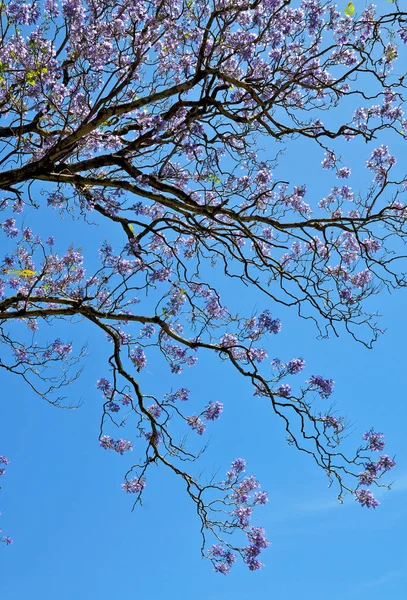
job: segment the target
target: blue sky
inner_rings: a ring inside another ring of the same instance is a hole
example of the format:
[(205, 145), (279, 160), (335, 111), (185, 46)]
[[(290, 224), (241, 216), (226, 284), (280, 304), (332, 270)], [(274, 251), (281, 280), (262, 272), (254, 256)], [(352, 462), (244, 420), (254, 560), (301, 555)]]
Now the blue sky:
[[(355, 600), (368, 595), (369, 600), (403, 600), (407, 595), (407, 450), (405, 440), (407, 414), (405, 385), (406, 293), (380, 294), (370, 304), (382, 314), (381, 324), (386, 330), (371, 352), (343, 334), (338, 338), (317, 341), (315, 327), (280, 307), (269, 307), (283, 322), (282, 333), (268, 341), (269, 358), (304, 356), (308, 367), (303, 380), (312, 372), (336, 379), (334, 401), (338, 412), (351, 422), (346, 447), (358, 447), (362, 433), (372, 427), (386, 434), (388, 454), (396, 454), (397, 468), (392, 472), (393, 490), (379, 492), (380, 507), (375, 511), (360, 508), (351, 498), (338, 506), (334, 489), (328, 489), (326, 477), (311, 462), (286, 444), (284, 433), (266, 401), (253, 397), (251, 388), (215, 357), (202, 356), (195, 368), (187, 372), (174, 384), (168, 372), (148, 370), (143, 379), (167, 391), (171, 384), (193, 388), (197, 406), (218, 399), (226, 405), (223, 417), (208, 429), (209, 446), (203, 461), (207, 474), (226, 471), (231, 461), (240, 456), (247, 459), (249, 473), (254, 473), (269, 493), (269, 503), (257, 511), (256, 524), (265, 526), (271, 545), (262, 558), (266, 566), (261, 572), (252, 573), (239, 563), (227, 578), (213, 573), (210, 563), (201, 559), (199, 526), (194, 507), (179, 481), (161, 468), (150, 472), (143, 505), (131, 512), (132, 501), (119, 487), (133, 457), (108, 454), (98, 446), (101, 398), (94, 385), (105, 373), (106, 345), (101, 344), (101, 336), (85, 326), (65, 330), (77, 345), (88, 342), (87, 366), (80, 380), (68, 389), (68, 401), (83, 403), (76, 411), (58, 410), (37, 399), (21, 382), (0, 372), (0, 453), (11, 459), (0, 494), (1, 526), (14, 540), (12, 547), (1, 546), (0, 598), (4, 599), (79, 600), (106, 596), (149, 599), (246, 600), (253, 598)], [(306, 153), (299, 143), (283, 158), (278, 177), (289, 173), (292, 184), (308, 183), (311, 194), (321, 197), (336, 182), (319, 168), (323, 152)], [(50, 210), (34, 224), (47, 233), (59, 233), (60, 244), (89, 245), (88, 228), (68, 219), (58, 225), (58, 214)], [(363, 163), (373, 148), (356, 144), (346, 145), (346, 164), (356, 168), (359, 185), (364, 183)], [(258, 294), (248, 291), (239, 299), (243, 313), (268, 307)], [(401, 157), (403, 149), (395, 141), (392, 150)], [(94, 237), (104, 238), (104, 232), (94, 227)]]
[(97, 447), (99, 399), (93, 387), (98, 368), (92, 359), (80, 383), (85, 396), (82, 408), (69, 412), (55, 409), (33, 398), (19, 382), (2, 379), (1, 430), (2, 449), (11, 459), (1, 495), (3, 528), (15, 538), (14, 546), (2, 547), (2, 598), (19, 600), (28, 597), (51, 599), (91, 598), (108, 595), (148, 598), (247, 599), (254, 597), (356, 599), (368, 593), (370, 600), (386, 597), (396, 600), (405, 598), (407, 565), (406, 536), (407, 460), (405, 441), (406, 411), (403, 386), (404, 371), (403, 344), (407, 331), (403, 316), (405, 301), (400, 293), (390, 302), (383, 302), (388, 331), (372, 353), (343, 339), (321, 342), (306, 338), (308, 363), (313, 362), (337, 378), (337, 403), (353, 421), (355, 445), (361, 431), (373, 425), (386, 433), (389, 451), (396, 454), (398, 467), (394, 472), (394, 490), (380, 494), (381, 505), (375, 512), (362, 509), (352, 501), (338, 506), (333, 490), (327, 489), (325, 477), (306, 459), (285, 444), (279, 422), (274, 421), (266, 405), (244, 394), (239, 382), (217, 370), (210, 379), (195, 375), (204, 395), (216, 390), (217, 396), (225, 401), (225, 418), (214, 430), (205, 463), (225, 467), (234, 457), (243, 455), (270, 494), (270, 501), (258, 517), (273, 543), (264, 555), (266, 566), (260, 573), (251, 573), (238, 565), (227, 578), (213, 573), (210, 564), (200, 558), (198, 524), (193, 507), (180, 485), (162, 469), (150, 475), (144, 506), (130, 513), (130, 499), (119, 488), (129, 457), (112, 456)]
[[(276, 308), (283, 321), (282, 334), (269, 340), (269, 355), (286, 358), (304, 355), (308, 369), (336, 379), (335, 403), (339, 414), (343, 414), (353, 423), (347, 443), (356, 447), (364, 430), (374, 427), (386, 434), (389, 454), (396, 454), (397, 468), (393, 471), (394, 489), (380, 494), (381, 506), (375, 511), (363, 509), (351, 500), (340, 506), (335, 499), (335, 490), (328, 489), (326, 477), (307, 459), (286, 444), (281, 426), (264, 400), (253, 398), (251, 389), (223, 364), (206, 356), (178, 382), (194, 389), (197, 402), (218, 399), (225, 403), (225, 415), (209, 429), (210, 444), (204, 460), (208, 474), (219, 467), (221, 474), (238, 455), (248, 459), (248, 472), (255, 473), (271, 497), (267, 506), (258, 510), (257, 524), (264, 526), (272, 544), (262, 557), (267, 566), (259, 573), (251, 573), (239, 564), (227, 578), (212, 572), (211, 565), (200, 557), (199, 525), (192, 505), (179, 482), (161, 468), (150, 473), (143, 506), (131, 513), (131, 499), (119, 488), (132, 456), (113, 456), (99, 448), (97, 440), (101, 401), (94, 384), (101, 375), (106, 349), (91, 330), (76, 328), (74, 341), (87, 340), (89, 353), (81, 380), (70, 388), (68, 398), (74, 402), (82, 398), (82, 406), (74, 411), (58, 410), (37, 399), (15, 378), (1, 376), (0, 429), (1, 449), (12, 461), (2, 482), (1, 503), (3, 530), (14, 538), (14, 545), (2, 548), (1, 598), (19, 600), (28, 597), (65, 600), (109, 595), (148, 598), (245, 599), (253, 598), (356, 599), (368, 593), (370, 600), (382, 598), (404, 599), (407, 587), (406, 507), (407, 493), (407, 455), (405, 441), (406, 408), (404, 387), (405, 363), (404, 341), (407, 336), (405, 293), (399, 292), (390, 297), (384, 294), (374, 300), (383, 315), (382, 324), (388, 329), (371, 352), (347, 337), (318, 341), (312, 325)], [(241, 300), (247, 311), (261, 301), (248, 294)], [(162, 387), (168, 389), (167, 374), (150, 372), (145, 378), (162, 378)], [(75, 223), (77, 237), (82, 229)]]

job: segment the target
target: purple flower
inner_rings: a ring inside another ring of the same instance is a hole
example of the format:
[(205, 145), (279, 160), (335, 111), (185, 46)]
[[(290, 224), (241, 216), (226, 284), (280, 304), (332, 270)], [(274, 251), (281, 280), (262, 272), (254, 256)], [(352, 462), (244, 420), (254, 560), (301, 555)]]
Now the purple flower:
[(371, 272), (367, 269), (353, 275), (350, 280), (353, 286), (357, 288), (363, 288), (372, 280), (372, 276)]
[(124, 483), (121, 486), (123, 490), (127, 493), (140, 493), (144, 488), (146, 484), (145, 481), (139, 478), (133, 478), (135, 479), (128, 480)]
[(7, 544), (5, 545), (8, 545), (13, 544), (13, 540), (8, 536), (5, 536), (1, 538), (1, 541), (5, 543)]
[(279, 386), (276, 391), (280, 396), (288, 398), (291, 394), (291, 386), (288, 384), (283, 384)]
[(127, 451), (133, 451), (133, 446), (130, 441), (122, 439), (116, 440), (112, 439), (109, 435), (104, 435), (100, 440), (100, 446), (105, 449), (111, 449), (117, 452), (122, 455)]
[(368, 448), (373, 451), (377, 451), (379, 452), (383, 450), (385, 445), (385, 436), (381, 433), (375, 432), (372, 428), (369, 432), (365, 432), (362, 438), (363, 440), (368, 442)]
[(155, 329), (154, 325), (150, 324), (145, 324), (141, 330), (140, 333), (140, 338), (151, 338), (155, 333)]
[(145, 367), (147, 363), (146, 357), (142, 348), (142, 347), (137, 345), (131, 352), (130, 357), (133, 363), (137, 369), (137, 371), (139, 371)]
[(159, 418), (161, 414), (161, 407), (157, 404), (153, 404), (148, 407), (147, 410), (154, 418)]
[(243, 458), (239, 458), (234, 461), (233, 461), (231, 465), (231, 469), (237, 474), (244, 472), (246, 468), (246, 462)]
[(239, 504), (243, 504), (248, 501), (250, 492), (257, 488), (261, 487), (260, 486), (257, 480), (254, 476), (249, 476), (244, 479), (240, 483), (236, 489), (235, 488), (232, 496), (234, 501)]
[(396, 465), (395, 461), (386, 454), (384, 455), (379, 457), (379, 460), (377, 464), (377, 469), (386, 472), (390, 470), (396, 466)]
[(197, 435), (202, 435), (204, 432), (206, 428), (205, 424), (199, 417), (195, 416), (187, 416), (186, 419), (189, 426), (199, 434)]
[(340, 179), (345, 179), (349, 178), (351, 174), (351, 170), (349, 168), (343, 167), (337, 171), (337, 178)]
[(257, 322), (259, 329), (276, 334), (278, 334), (281, 330), (282, 325), (280, 319), (273, 319), (269, 310), (264, 310), (259, 316)]
[(250, 570), (257, 570), (264, 566), (257, 558), (260, 553), (262, 549), (266, 548), (269, 544), (269, 543), (265, 537), (263, 528), (255, 527), (251, 527), (249, 531), (247, 532), (247, 536), (250, 542), (250, 545), (244, 548), (244, 561), (248, 566)]
[(184, 388), (179, 388), (175, 393), (171, 393), (166, 395), (166, 399), (170, 402), (175, 403), (177, 399), (178, 400), (183, 401), (188, 401), (190, 392), (188, 389)]
[(327, 150), (329, 151), (325, 152), (325, 156), (321, 164), (323, 169), (327, 170), (330, 169), (334, 169), (336, 164), (336, 157), (333, 151)]
[(236, 346), (238, 343), (238, 338), (234, 335), (229, 333), (225, 333), (220, 340), (220, 345), (225, 348), (230, 348)]
[(214, 564), (214, 568), (215, 572), (221, 573), (225, 575), (227, 575), (230, 571), (231, 568), (227, 563), (223, 562), (217, 562)]
[(360, 473), (358, 478), (359, 480), (359, 485), (364, 485), (368, 486), (372, 484), (375, 480), (376, 476), (376, 473), (371, 470), (367, 470), (365, 471)]
[(251, 527), (250, 531), (247, 534), (247, 536), (252, 545), (258, 548), (262, 549), (268, 547), (269, 543), (265, 537), (265, 532), (263, 528), (257, 527)]
[(214, 401), (216, 402), (210, 402), (207, 406), (205, 410), (204, 418), (207, 420), (211, 420), (213, 421), (219, 418), (221, 414), (223, 411), (223, 404), (218, 401)]
[(255, 492), (254, 496), (254, 500), (253, 504), (255, 505), (259, 504), (260, 505), (265, 505), (268, 501), (268, 496), (267, 492), (263, 491), (258, 491), (260, 492)]
[(210, 550), (209, 548), (209, 555), (219, 560), (214, 563), (214, 570), (225, 575), (229, 573), (232, 565), (236, 560), (236, 555), (229, 550), (218, 544), (214, 544)]
[(376, 508), (380, 504), (370, 491), (369, 489), (360, 489), (362, 490), (357, 490), (355, 494), (355, 500), (360, 503), (361, 506), (365, 506), (368, 508)]
[(252, 508), (249, 506), (244, 507), (242, 506), (238, 506), (233, 512), (232, 514), (236, 516), (238, 520), (241, 527), (245, 527), (248, 526), (252, 512), (253, 512)]
[(317, 376), (312, 375), (306, 383), (309, 383), (312, 389), (316, 388), (320, 397), (325, 399), (328, 398), (333, 391), (334, 387), (334, 381), (331, 379), (325, 379), (321, 376), (317, 375)]
[(292, 359), (287, 363), (286, 368), (289, 374), (298, 374), (304, 369), (305, 365), (305, 361), (301, 358), (294, 358), (296, 359)]
[(332, 427), (335, 431), (336, 434), (340, 432), (344, 429), (343, 418), (339, 418), (339, 419), (330, 415), (328, 415), (321, 418), (325, 425), (325, 427), (329, 428)]
[(96, 385), (97, 389), (101, 390), (106, 397), (110, 397), (111, 392), (112, 390), (110, 382), (106, 379), (104, 378), (100, 378), (102, 379), (98, 380)]

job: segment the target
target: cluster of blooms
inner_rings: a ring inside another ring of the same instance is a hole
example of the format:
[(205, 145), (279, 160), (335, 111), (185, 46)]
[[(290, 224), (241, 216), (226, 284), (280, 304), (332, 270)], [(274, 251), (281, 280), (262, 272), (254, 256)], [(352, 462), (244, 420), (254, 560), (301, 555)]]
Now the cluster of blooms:
[(220, 298), (218, 294), (207, 287), (203, 285), (197, 284), (190, 284), (190, 288), (194, 293), (197, 297), (203, 297), (205, 304), (205, 314), (209, 319), (214, 320), (223, 319), (228, 313), (227, 309), (220, 304)]
[(223, 410), (223, 405), (220, 401), (215, 401), (208, 404), (203, 411), (200, 416), (190, 416), (186, 417), (187, 422), (191, 429), (195, 431), (200, 435), (204, 433), (206, 429), (206, 425), (204, 421), (199, 417), (203, 416), (206, 421), (213, 421), (219, 419)]
[[(4, 297), (7, 286), (15, 293), (26, 295), (32, 293), (34, 288), (36, 294), (44, 297), (62, 294), (66, 297), (76, 298), (81, 297), (83, 291), (82, 286), (86, 270), (82, 267), (83, 259), (82, 252), (71, 247), (61, 256), (49, 253), (37, 268), (34, 263), (34, 254), (37, 250), (43, 255), (43, 242), (40, 236), (34, 235), (28, 227), (22, 227), (21, 232), (21, 238), (17, 240), (12, 256), (6, 255), (2, 266), (1, 273), (6, 279), (0, 278), (0, 299)], [(8, 218), (0, 226), (8, 237), (17, 238), (21, 230), (15, 228), (15, 218)], [(47, 238), (46, 243), (53, 242), (52, 238)], [(69, 353), (69, 349), (65, 347), (66, 353)], [(58, 351), (62, 349), (61, 344)]]
[(382, 145), (373, 151), (370, 158), (366, 163), (366, 167), (375, 174), (374, 181), (377, 183), (381, 184), (385, 182), (387, 178), (388, 173), (390, 169), (396, 162), (395, 157), (391, 155), (387, 146), (386, 145)]
[(111, 412), (119, 412), (120, 408), (119, 401), (122, 406), (127, 406), (131, 404), (132, 400), (131, 396), (129, 394), (125, 393), (120, 394), (116, 393), (111, 384), (106, 378), (102, 378), (97, 381), (96, 388), (102, 392), (107, 401), (105, 405), (105, 409)]
[(72, 343), (64, 344), (60, 339), (56, 339), (43, 354), (43, 358), (47, 360), (51, 357), (54, 352), (57, 356), (57, 358), (64, 358), (72, 352)]
[(197, 357), (188, 353), (189, 349), (176, 344), (164, 344), (162, 348), (170, 364), (171, 372), (175, 374), (180, 374), (182, 371), (182, 365), (186, 364), (189, 368), (195, 365), (198, 359)]
[(334, 429), (334, 433), (337, 434), (344, 430), (344, 425), (343, 418), (338, 418), (334, 417), (331, 415), (327, 415), (323, 417), (321, 417), (321, 419), (325, 426), (325, 427)]
[(306, 382), (310, 385), (311, 389), (316, 389), (320, 397), (325, 399), (329, 397), (333, 391), (334, 387), (334, 381), (331, 379), (325, 379), (321, 376), (317, 375), (317, 376), (314, 375)]
[[(267, 358), (267, 352), (262, 348), (254, 348), (256, 347), (246, 348), (240, 345), (238, 337), (234, 334), (226, 333), (220, 338), (220, 345), (221, 347), (229, 350), (232, 357), (236, 360), (246, 363), (250, 361), (261, 363)], [(260, 330), (258, 329), (249, 333), (249, 339), (252, 334), (257, 339), (261, 334)], [(246, 331), (248, 328), (246, 320)], [(266, 331), (264, 329), (262, 333)]]
[(285, 372), (289, 374), (293, 375), (301, 373), (305, 366), (305, 361), (301, 358), (296, 358), (292, 359), (287, 363), (282, 363), (280, 359), (276, 358), (271, 363), (273, 368), (278, 370), (281, 372)]
[(179, 388), (176, 392), (170, 393), (165, 396), (165, 398), (168, 402), (173, 403), (174, 403), (178, 400), (183, 401), (183, 402), (188, 401), (190, 392), (188, 389), (184, 388)]
[(346, 179), (350, 177), (351, 171), (348, 167), (342, 167), (337, 170), (337, 162), (338, 160), (333, 151), (329, 150), (325, 153), (325, 157), (321, 164), (323, 169), (327, 170), (330, 169), (336, 169), (336, 174), (339, 179)]
[(120, 439), (116, 440), (112, 439), (109, 435), (103, 435), (100, 440), (100, 446), (105, 449), (111, 449), (118, 453), (122, 455), (127, 451), (133, 450), (133, 445), (128, 441), (124, 439)]
[[(6, 536), (1, 536), (0, 534), (0, 542), (7, 544), (5, 545), (9, 545), (13, 543), (13, 541), (10, 537)], [(0, 456), (0, 465), (8, 466), (6, 465), (8, 465), (10, 461), (4, 456)], [(0, 477), (4, 475), (5, 473), (5, 469), (4, 467), (0, 467)], [(1, 535), (2, 531), (0, 528), (0, 533)]]
[[(370, 461), (364, 464), (365, 470), (359, 474), (359, 479), (358, 488), (355, 492), (355, 499), (362, 506), (369, 508), (376, 508), (380, 504), (371, 491), (367, 487), (362, 488), (359, 486), (369, 486), (374, 483), (386, 472), (394, 468), (396, 464), (394, 460), (386, 454), (380, 456), (377, 462)], [(367, 444), (367, 449), (378, 452), (383, 451), (385, 444), (385, 438), (383, 434), (376, 432), (373, 429), (363, 434), (363, 439)]]
[(282, 325), (280, 319), (272, 318), (271, 313), (267, 308), (257, 318), (257, 319), (253, 317), (245, 322), (245, 328), (247, 328), (249, 332), (248, 335), (249, 339), (253, 341), (257, 340), (265, 333), (269, 333), (278, 334), (281, 330)]
[(131, 351), (130, 356), (132, 362), (138, 371), (141, 371), (147, 364), (147, 360), (143, 349), (141, 346), (137, 345), (137, 346), (133, 347)]
[[(239, 458), (231, 463), (231, 468), (227, 473), (227, 478), (224, 484), (225, 489), (232, 489), (230, 499), (236, 506), (231, 513), (234, 520), (233, 524), (244, 532), (248, 538), (249, 544), (240, 550), (240, 554), (250, 570), (259, 570), (263, 565), (258, 558), (261, 551), (266, 548), (269, 544), (264, 535), (264, 529), (250, 525), (250, 519), (255, 505), (265, 505), (268, 500), (267, 493), (263, 491), (257, 491), (251, 496), (252, 492), (260, 487), (259, 483), (254, 476), (243, 477), (246, 467), (246, 460)], [(231, 567), (236, 560), (236, 555), (223, 546), (216, 544), (209, 551), (209, 555), (213, 562), (215, 571), (227, 575), (230, 571)]]
[(146, 482), (142, 479), (135, 477), (137, 478), (130, 479), (125, 481), (121, 486), (123, 490), (127, 493), (141, 493), (145, 487), (146, 486)]
[(229, 573), (232, 566), (236, 560), (236, 555), (228, 549), (218, 544), (214, 544), (210, 550), (209, 548), (209, 556), (214, 559), (214, 571), (226, 575)]

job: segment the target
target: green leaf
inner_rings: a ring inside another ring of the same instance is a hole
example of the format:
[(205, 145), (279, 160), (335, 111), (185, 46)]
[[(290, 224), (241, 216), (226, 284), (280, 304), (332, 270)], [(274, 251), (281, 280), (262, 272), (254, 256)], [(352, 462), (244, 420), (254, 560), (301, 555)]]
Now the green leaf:
[(19, 269), (11, 269), (10, 272), (21, 277), (26, 278), (34, 276), (36, 273), (37, 272), (29, 269), (17, 270)]
[(215, 174), (214, 173), (210, 173), (208, 176), (208, 179), (213, 181), (216, 185), (217, 184), (221, 183), (221, 179)]
[(355, 6), (352, 2), (348, 2), (347, 6), (344, 12), (346, 16), (352, 17), (351, 16), (354, 14), (355, 10)]

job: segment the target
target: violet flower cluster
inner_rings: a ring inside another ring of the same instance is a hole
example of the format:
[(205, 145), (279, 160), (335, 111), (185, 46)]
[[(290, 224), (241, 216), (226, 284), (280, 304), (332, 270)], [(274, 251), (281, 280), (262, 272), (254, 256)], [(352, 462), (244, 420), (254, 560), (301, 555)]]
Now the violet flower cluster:
[[(260, 570), (264, 565), (258, 558), (263, 549), (268, 547), (269, 543), (266, 538), (264, 528), (253, 526), (250, 522), (254, 507), (258, 505), (265, 505), (268, 500), (267, 492), (257, 490), (261, 487), (254, 476), (244, 476), (246, 465), (246, 460), (239, 458), (232, 462), (231, 468), (227, 473), (227, 478), (224, 484), (225, 490), (231, 490), (230, 500), (236, 507), (230, 512), (233, 518), (232, 525), (243, 532), (247, 536), (248, 544), (240, 548), (234, 548), (251, 571)], [(215, 572), (227, 575), (236, 560), (237, 556), (230, 547), (215, 544), (209, 549), (208, 554), (213, 564)]]
[[(377, 462), (368, 461), (364, 465), (365, 470), (359, 474), (359, 479), (358, 488), (355, 492), (355, 499), (362, 506), (369, 508), (376, 508), (380, 503), (374, 496), (368, 487), (373, 484), (377, 484), (377, 480), (385, 473), (393, 469), (396, 465), (395, 461), (386, 454), (380, 456)], [(385, 446), (385, 439), (384, 435), (371, 429), (370, 431), (364, 433), (363, 439), (367, 444), (366, 449), (377, 452), (382, 452)]]

